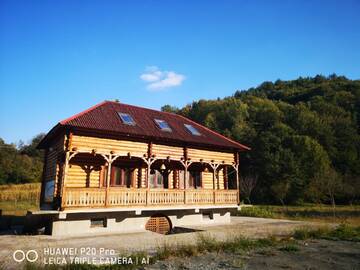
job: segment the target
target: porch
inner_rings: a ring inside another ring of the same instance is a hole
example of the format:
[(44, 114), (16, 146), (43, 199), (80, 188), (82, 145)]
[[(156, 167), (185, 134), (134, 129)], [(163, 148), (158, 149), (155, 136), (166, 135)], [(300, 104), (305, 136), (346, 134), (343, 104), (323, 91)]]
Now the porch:
[(65, 162), (59, 171), (64, 173), (58, 178), (62, 179), (57, 189), (61, 198), (61, 209), (92, 208), (133, 208), (140, 207), (146, 209), (162, 206), (172, 207), (213, 206), (235, 206), (239, 203), (238, 178), (238, 163), (233, 154), (228, 153), (224, 154), (200, 152), (192, 160), (187, 153), (187, 149), (180, 148), (177, 158), (173, 152), (153, 154), (137, 154), (133, 152), (125, 154), (121, 154), (113, 152), (101, 152), (95, 149), (82, 149), (74, 148), (66, 153)]
[(123, 188), (111, 188), (107, 190), (106, 188), (67, 188), (65, 195), (64, 193), (63, 207), (67, 208), (88, 207), (118, 207), (141, 206), (145, 207), (187, 205), (235, 205), (239, 203), (239, 195), (238, 190), (187, 190), (183, 189), (173, 190), (169, 189)]

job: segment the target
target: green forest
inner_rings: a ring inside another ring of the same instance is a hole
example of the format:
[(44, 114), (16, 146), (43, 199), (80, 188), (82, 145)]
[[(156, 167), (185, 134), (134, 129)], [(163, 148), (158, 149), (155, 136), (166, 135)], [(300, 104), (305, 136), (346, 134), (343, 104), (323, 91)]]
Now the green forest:
[[(255, 88), (236, 91), (231, 97), (219, 98), (215, 100), (198, 100), (180, 109), (166, 104), (161, 110), (180, 114), (250, 147), (251, 151), (241, 153), (241, 189), (243, 201), (254, 203), (301, 204), (305, 202), (351, 204), (360, 202), (360, 81), (333, 74), (327, 77), (320, 75), (288, 81), (265, 82)], [(28, 144), (7, 144), (0, 138), (0, 184), (39, 182), (42, 170), (43, 153), (36, 149), (36, 145), (45, 134), (39, 134)]]
[(260, 203), (300, 204), (304, 202), (347, 203), (359, 202), (360, 198), (360, 80), (350, 80), (343, 76), (338, 76), (334, 74), (327, 77), (319, 75), (312, 78), (299, 78), (295, 80), (287, 81), (264, 82), (258, 87), (234, 92), (233, 96), (215, 100), (200, 100), (181, 108), (176, 108), (169, 105), (163, 106), (162, 110), (177, 113), (189, 118), (252, 148), (250, 152), (240, 154), (241, 162), (242, 200)]

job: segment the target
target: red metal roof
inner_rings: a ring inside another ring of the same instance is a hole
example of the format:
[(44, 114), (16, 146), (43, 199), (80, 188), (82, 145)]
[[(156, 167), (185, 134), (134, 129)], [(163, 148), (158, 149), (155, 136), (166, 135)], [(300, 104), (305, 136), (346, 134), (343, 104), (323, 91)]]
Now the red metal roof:
[[(232, 140), (199, 124), (180, 115), (140, 107), (111, 101), (104, 101), (82, 112), (60, 122), (58, 125), (65, 127), (94, 130), (100, 132), (109, 132), (124, 135), (130, 137), (156, 138), (158, 140), (176, 141), (182, 143), (211, 146), (215, 146), (240, 150), (249, 150), (250, 148)], [(123, 123), (118, 114), (118, 112), (130, 114), (137, 125), (128, 125)], [(160, 119), (166, 121), (172, 129), (172, 132), (161, 131), (153, 119)], [(193, 135), (185, 128), (184, 124), (189, 124), (196, 128), (202, 134), (199, 136)]]

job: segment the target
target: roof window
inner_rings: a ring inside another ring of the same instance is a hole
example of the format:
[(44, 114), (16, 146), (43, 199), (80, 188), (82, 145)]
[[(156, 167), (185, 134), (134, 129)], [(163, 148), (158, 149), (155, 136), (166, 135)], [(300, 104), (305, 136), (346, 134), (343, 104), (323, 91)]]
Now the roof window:
[(132, 117), (129, 114), (125, 113), (118, 112), (118, 114), (124, 124), (130, 125), (134, 125), (136, 124)]
[(171, 132), (172, 130), (166, 121), (158, 119), (154, 119), (159, 128), (163, 131), (166, 131)]
[(200, 136), (201, 134), (196, 128), (189, 124), (184, 124), (184, 125), (189, 132), (193, 135)]

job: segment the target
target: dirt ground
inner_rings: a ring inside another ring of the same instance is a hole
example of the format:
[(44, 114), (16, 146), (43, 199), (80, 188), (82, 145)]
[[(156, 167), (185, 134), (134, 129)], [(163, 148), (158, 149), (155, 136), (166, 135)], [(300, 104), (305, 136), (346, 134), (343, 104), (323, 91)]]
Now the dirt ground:
[[(264, 237), (270, 235), (285, 235), (292, 231), (296, 228), (311, 225), (317, 225), (306, 222), (246, 217), (233, 217), (231, 224), (210, 226), (202, 226), (190, 227), (197, 230), (196, 232), (175, 234), (171, 235), (162, 235), (150, 232), (145, 232), (129, 234), (105, 235), (91, 235), (84, 237), (78, 237), (60, 238), (44, 235), (0, 235), (0, 269), (19, 269), (21, 263), (14, 262), (13, 255), (15, 250), (20, 249), (26, 252), (31, 249), (36, 250), (39, 255), (38, 262), (43, 262), (46, 257), (43, 253), (45, 248), (93, 248), (97, 250), (104, 249), (114, 250), (118, 254), (128, 254), (135, 251), (145, 251), (154, 253), (158, 247), (164, 245), (189, 244), (197, 242), (197, 234), (205, 234), (213, 237), (219, 240), (225, 240), (239, 234), (251, 238)], [(188, 262), (194, 261), (199, 264), (204, 263), (204, 268), (200, 265), (196, 265), (195, 268), (204, 269), (208, 269), (214, 265), (214, 269), (224, 268), (224, 269), (240, 267), (244, 264), (249, 265), (249, 269), (264, 269), (264, 265), (268, 263), (276, 265), (279, 264), (287, 265), (294, 267), (292, 260), (297, 258), (300, 262), (308, 261), (301, 256), (307, 256), (311, 259), (321, 260), (317, 253), (317, 249), (324, 251), (324, 255), (330, 254), (331, 248), (327, 250), (321, 246), (327, 246), (321, 242), (317, 245), (315, 242), (303, 247), (302, 251), (289, 254), (278, 251), (273, 251), (285, 259), (281, 262), (277, 262), (279, 256), (271, 256), (265, 252), (264, 254), (256, 253), (248, 255), (240, 254), (208, 254), (200, 257), (207, 260), (190, 258), (185, 261)], [(335, 242), (334, 246), (342, 243), (343, 246), (335, 246), (332, 252), (342, 256), (348, 256), (342, 260), (345, 264), (345, 260), (352, 260), (359, 257), (359, 245), (352, 243), (351, 244), (339, 242)], [(171, 260), (166, 262), (160, 262), (148, 268), (151, 269), (177, 269), (180, 262), (174, 261), (175, 268), (171, 267)], [(338, 268), (341, 269), (357, 269), (355, 268)], [(99, 253), (90, 256), (99, 256)], [(306, 268), (292, 268), (295, 269), (307, 269)], [(339, 258), (336, 262), (342, 262)], [(332, 242), (327, 244), (331, 247)], [(194, 269), (186, 267), (183, 269)]]
[(213, 270), (220, 269), (273, 270), (277, 269), (310, 270), (327, 270), (331, 269), (338, 270), (356, 270), (360, 269), (360, 243), (343, 241), (313, 240), (300, 242), (297, 246), (299, 250), (293, 251), (283, 251), (279, 248), (270, 248), (260, 249), (246, 253), (241, 253), (237, 254), (231, 253), (210, 253), (203, 255), (186, 258), (181, 258), (169, 259), (165, 261), (160, 261), (150, 266), (146, 267), (147, 270), (172, 269), (180, 269)]

